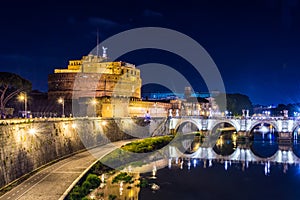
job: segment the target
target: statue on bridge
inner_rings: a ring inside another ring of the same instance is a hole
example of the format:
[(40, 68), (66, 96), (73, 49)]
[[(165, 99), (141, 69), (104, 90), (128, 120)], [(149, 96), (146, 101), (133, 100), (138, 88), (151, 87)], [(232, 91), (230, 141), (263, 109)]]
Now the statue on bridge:
[(144, 122), (150, 122), (151, 118), (151, 116), (148, 110), (147, 111), (144, 117)]

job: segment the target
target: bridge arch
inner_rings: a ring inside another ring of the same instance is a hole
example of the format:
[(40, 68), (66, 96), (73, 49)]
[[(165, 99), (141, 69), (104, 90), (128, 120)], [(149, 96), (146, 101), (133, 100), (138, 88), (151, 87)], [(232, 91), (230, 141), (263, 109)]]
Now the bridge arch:
[(250, 148), (252, 153), (257, 156), (261, 158), (268, 159), (274, 156), (278, 150), (279, 147), (277, 142), (276, 141), (279, 136), (279, 132), (280, 130), (278, 126), (278, 122), (276, 121), (266, 120), (263, 120), (259, 121), (255, 121), (251, 126), (249, 130), (249, 137), (251, 141), (256, 141), (252, 143), (251, 142)]
[(236, 129), (237, 133), (240, 129), (240, 125), (236, 122), (231, 120), (216, 120), (213, 124), (212, 122), (212, 126), (211, 124), (209, 131), (210, 129), (210, 134), (212, 134), (216, 127), (221, 124), (226, 123), (232, 126)]
[(249, 129), (249, 134), (251, 134), (256, 126), (260, 125), (261, 124), (268, 124), (272, 125), (277, 132), (279, 132), (279, 128), (277, 124), (275, 124), (277, 123), (273, 121), (263, 120), (261, 121), (257, 121), (252, 124)]
[(292, 133), (294, 133), (298, 127), (299, 129), (300, 127), (300, 122), (296, 123), (295, 123), (292, 128), (291, 131), (292, 129)]
[(297, 141), (298, 140), (300, 139), (300, 122), (296, 122), (293, 126), (291, 130), (292, 132), (291, 131), (293, 139)]
[[(260, 158), (265, 159), (271, 159), (275, 157), (277, 152), (279, 151), (279, 149), (278, 144), (274, 143), (276, 144), (269, 145), (268, 150), (268, 152), (264, 152), (262, 149), (266, 147), (262, 146), (262, 144), (258, 144), (262, 147), (258, 148), (257, 146), (259, 145), (255, 146), (251, 145), (250, 148), (251, 151), (253, 155), (254, 155)], [(264, 144), (267, 145), (268, 145), (268, 143)]]
[(202, 128), (201, 125), (202, 124), (199, 124), (196, 120), (192, 119), (185, 119), (180, 121), (179, 122), (175, 127), (175, 131), (178, 132), (179, 129), (180, 131), (180, 128), (185, 127), (183, 126), (187, 124), (190, 123), (196, 127), (199, 132)]

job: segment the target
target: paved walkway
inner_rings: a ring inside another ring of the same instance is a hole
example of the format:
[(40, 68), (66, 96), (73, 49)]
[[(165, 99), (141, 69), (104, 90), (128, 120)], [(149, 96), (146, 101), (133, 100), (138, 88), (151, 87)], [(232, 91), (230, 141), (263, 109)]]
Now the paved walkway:
[(61, 198), (64, 193), (77, 178), (93, 163), (97, 160), (96, 157), (100, 158), (104, 156), (108, 153), (126, 143), (129, 141), (121, 141), (117, 142), (92, 149), (75, 155), (67, 158), (56, 163), (40, 171), (29, 178), (22, 183), (15, 187), (10, 191), (1, 196), (0, 200), (57, 200)]

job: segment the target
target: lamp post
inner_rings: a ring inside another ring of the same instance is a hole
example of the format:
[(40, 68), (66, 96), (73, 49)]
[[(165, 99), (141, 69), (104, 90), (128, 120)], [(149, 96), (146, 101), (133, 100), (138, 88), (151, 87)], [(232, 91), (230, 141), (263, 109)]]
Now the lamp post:
[(65, 117), (64, 108), (64, 99), (63, 98), (59, 98), (58, 101), (58, 103), (62, 104), (62, 117), (64, 118)]
[(20, 101), (24, 101), (24, 106), (25, 118), (27, 118), (27, 96), (26, 92), (24, 92), (19, 95), (19, 99)]

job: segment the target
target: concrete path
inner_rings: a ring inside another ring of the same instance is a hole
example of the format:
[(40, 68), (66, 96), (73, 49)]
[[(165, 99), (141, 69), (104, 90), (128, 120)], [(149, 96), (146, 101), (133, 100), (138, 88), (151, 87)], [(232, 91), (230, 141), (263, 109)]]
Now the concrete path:
[(15, 187), (10, 191), (1, 196), (0, 200), (56, 200), (61, 199), (65, 192), (80, 175), (85, 172), (87, 168), (97, 160), (96, 157), (100, 158), (104, 156), (108, 153), (128, 142), (129, 141), (120, 141), (92, 149), (75, 155), (67, 158), (56, 163), (40, 171), (29, 178), (22, 183)]

